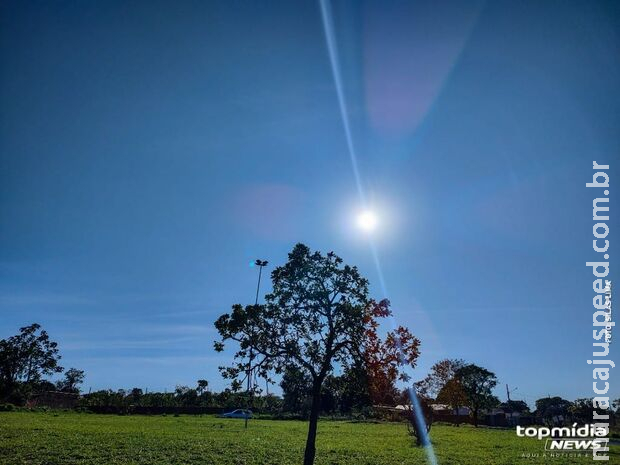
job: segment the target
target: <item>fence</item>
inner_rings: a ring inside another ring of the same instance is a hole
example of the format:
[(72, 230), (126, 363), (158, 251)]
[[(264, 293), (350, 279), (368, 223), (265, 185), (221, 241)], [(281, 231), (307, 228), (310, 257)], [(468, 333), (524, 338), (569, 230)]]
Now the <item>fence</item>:
[[(515, 416), (510, 418), (504, 414), (499, 413), (494, 415), (482, 415), (478, 420), (479, 425), (499, 427), (509, 427), (518, 425), (525, 426), (537, 424), (542, 424), (542, 419), (531, 416)], [(470, 416), (449, 414), (439, 414), (435, 413), (433, 417), (434, 421), (455, 424), (474, 424), (473, 420)]]

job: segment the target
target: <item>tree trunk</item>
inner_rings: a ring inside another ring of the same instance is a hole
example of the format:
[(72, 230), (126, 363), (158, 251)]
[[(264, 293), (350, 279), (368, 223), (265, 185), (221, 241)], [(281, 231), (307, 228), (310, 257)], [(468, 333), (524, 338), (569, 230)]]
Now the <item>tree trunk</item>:
[(315, 381), (313, 388), (312, 402), (309, 420), (309, 427), (306, 444), (304, 455), (304, 460), (303, 465), (313, 465), (315, 456), (316, 449), (315, 446), (319, 414), (320, 410), (320, 398), (321, 384), (316, 382)]
[(478, 410), (476, 409), (473, 410), (473, 415), (474, 427), (478, 428)]

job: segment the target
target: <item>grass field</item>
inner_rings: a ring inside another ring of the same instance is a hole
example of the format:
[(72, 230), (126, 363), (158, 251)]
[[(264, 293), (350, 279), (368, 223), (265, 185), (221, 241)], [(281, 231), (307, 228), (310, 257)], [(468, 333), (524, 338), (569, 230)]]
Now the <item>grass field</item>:
[[(307, 423), (294, 421), (251, 420), (249, 430), (244, 430), (243, 421), (219, 419), (213, 416), (124, 416), (71, 413), (0, 412), (0, 465), (38, 464), (86, 464), (107, 465), (111, 464), (268, 465), (301, 464)], [(321, 421), (319, 425), (316, 465), (374, 465), (427, 464), (424, 450), (414, 447), (404, 425), (389, 423), (357, 423), (342, 421)], [(592, 461), (591, 453), (581, 457), (544, 457), (544, 442), (517, 437), (514, 431), (437, 425), (430, 432), (439, 465), (586, 464)], [(620, 463), (620, 446), (611, 446), (609, 464)], [(524, 458), (523, 453), (541, 456)]]

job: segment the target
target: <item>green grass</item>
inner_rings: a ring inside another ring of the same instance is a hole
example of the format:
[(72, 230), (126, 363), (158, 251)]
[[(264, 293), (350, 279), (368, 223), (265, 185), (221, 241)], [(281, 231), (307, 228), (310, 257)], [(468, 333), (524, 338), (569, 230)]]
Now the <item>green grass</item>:
[[(71, 413), (0, 412), (0, 465), (38, 464), (91, 464), (95, 465), (128, 464), (171, 465), (175, 464), (250, 465), (270, 465), (301, 464), (308, 423), (297, 421), (251, 420), (249, 430), (244, 430), (243, 421), (220, 419), (210, 416), (124, 416)], [(404, 425), (391, 423), (356, 423), (344, 421), (321, 421), (319, 425), (316, 465), (390, 465), (427, 463), (423, 449), (414, 447)], [(555, 458), (543, 457), (545, 443), (532, 439), (518, 438), (513, 430), (504, 430), (436, 425), (431, 434), (439, 465), (587, 464), (592, 462), (591, 454), (575, 458)], [(620, 463), (620, 446), (612, 446), (609, 464)], [(522, 453), (541, 454), (536, 458), (523, 458)]]

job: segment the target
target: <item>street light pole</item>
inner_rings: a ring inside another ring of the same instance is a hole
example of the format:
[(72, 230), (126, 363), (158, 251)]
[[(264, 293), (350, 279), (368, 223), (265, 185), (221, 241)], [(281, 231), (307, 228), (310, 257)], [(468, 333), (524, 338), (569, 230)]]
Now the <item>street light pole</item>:
[[(251, 344), (250, 346), (249, 359), (248, 363), (247, 378), (247, 392), (249, 397), (248, 402), (251, 407), (252, 403), (251, 400), (252, 396), (251, 392), (252, 376), (252, 371), (253, 349)], [(268, 265), (268, 261), (264, 260), (257, 259), (254, 264), (259, 267), (259, 274), (256, 293), (255, 303), (255, 307), (258, 306), (258, 300), (260, 288), (262, 273), (262, 268)], [(247, 430), (248, 422), (248, 416), (246, 413), (245, 420), (245, 427)]]
[(256, 294), (255, 305), (258, 305), (258, 301), (260, 285), (261, 282), (262, 268), (268, 264), (268, 261), (263, 260), (263, 261), (259, 260), (255, 260), (255, 265), (259, 267), (259, 274), (257, 287)]

